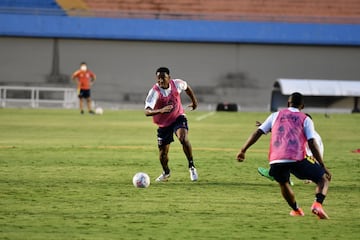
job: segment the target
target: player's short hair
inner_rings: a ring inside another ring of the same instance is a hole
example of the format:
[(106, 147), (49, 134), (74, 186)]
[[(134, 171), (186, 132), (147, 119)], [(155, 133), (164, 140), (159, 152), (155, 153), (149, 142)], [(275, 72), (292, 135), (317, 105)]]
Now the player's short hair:
[(170, 75), (170, 72), (168, 68), (166, 67), (159, 67), (156, 71), (156, 73), (157, 77), (160, 73), (167, 73), (165, 74)]
[(304, 101), (303, 96), (302, 94), (298, 92), (293, 92), (295, 93), (292, 93), (289, 97), (288, 101), (292, 107), (300, 107), (304, 105)]
[(86, 62), (82, 62), (81, 61), (80, 66), (83, 65), (87, 65), (87, 63)]

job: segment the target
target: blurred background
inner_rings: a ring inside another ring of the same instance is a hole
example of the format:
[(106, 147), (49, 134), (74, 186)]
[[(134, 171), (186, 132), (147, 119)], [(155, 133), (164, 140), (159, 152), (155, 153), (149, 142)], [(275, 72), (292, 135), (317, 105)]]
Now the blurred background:
[[(352, 81), (352, 91), (337, 93), (336, 88), (321, 94), (321, 88), (309, 94), (308, 106), (323, 109), (338, 109), (351, 112), (358, 109), (358, 98), (360, 94), (360, 0), (321, 0), (315, 1), (271, 0), (179, 0), (175, 1), (159, 0), (0, 0), (0, 98), (2, 107), (11, 106), (11, 99), (20, 99), (37, 97), (41, 99), (62, 99), (63, 95), (52, 91), (38, 93), (9, 87), (46, 88), (76, 88), (70, 78), (81, 62), (86, 61), (88, 66), (97, 76), (97, 81), (92, 90), (92, 98), (98, 105), (116, 109), (142, 106), (148, 91), (155, 82), (155, 70), (161, 66), (169, 66), (172, 77), (186, 80), (195, 91), (202, 109), (214, 110), (220, 103), (237, 105), (236, 111), (270, 111), (274, 95), (285, 95), (276, 82), (280, 79), (308, 79), (332, 81)], [(70, 94), (68, 101), (77, 103), (77, 99)], [(40, 104), (32, 104), (33, 108)]]

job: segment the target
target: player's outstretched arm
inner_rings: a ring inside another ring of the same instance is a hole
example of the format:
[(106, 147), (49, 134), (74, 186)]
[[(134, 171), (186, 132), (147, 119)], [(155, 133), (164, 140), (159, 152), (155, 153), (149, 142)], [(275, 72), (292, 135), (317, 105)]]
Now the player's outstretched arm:
[(250, 148), (253, 144), (257, 142), (257, 140), (265, 133), (262, 130), (258, 129), (248, 138), (248, 139), (243, 146), (242, 146), (237, 155), (237, 159), (240, 163), (241, 162), (245, 160), (245, 154), (248, 148)]
[(329, 170), (327, 169), (325, 165), (321, 154), (320, 153), (319, 148), (315, 140), (313, 139), (309, 139), (308, 141), (308, 145), (313, 155), (313, 156), (317, 161), (324, 169), (328, 179), (331, 180), (332, 175), (331, 174)]

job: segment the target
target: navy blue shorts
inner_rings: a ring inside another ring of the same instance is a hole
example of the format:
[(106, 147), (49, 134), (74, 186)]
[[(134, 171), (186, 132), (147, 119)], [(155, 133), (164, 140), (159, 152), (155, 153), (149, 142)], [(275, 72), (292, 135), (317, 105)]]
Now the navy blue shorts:
[(91, 93), (90, 90), (91, 89), (80, 89), (80, 91), (78, 97), (81, 98), (89, 98)]
[(289, 163), (280, 163), (270, 164), (270, 168), (269, 175), (274, 177), (275, 180), (280, 183), (289, 182), (290, 173), (300, 179), (306, 179), (311, 180), (316, 183), (320, 181), (325, 172), (324, 168), (314, 161), (307, 159), (303, 159), (305, 160)]
[(161, 127), (157, 129), (157, 134), (158, 144), (159, 148), (161, 146), (167, 145), (174, 141), (173, 134), (180, 128), (184, 128), (188, 130), (187, 118), (183, 115), (180, 115), (175, 121), (174, 123), (167, 127)]

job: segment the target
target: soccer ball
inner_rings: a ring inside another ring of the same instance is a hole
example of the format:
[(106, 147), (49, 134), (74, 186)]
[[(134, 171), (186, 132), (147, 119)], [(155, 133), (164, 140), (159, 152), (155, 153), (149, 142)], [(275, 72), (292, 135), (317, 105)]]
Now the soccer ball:
[(150, 184), (150, 180), (149, 175), (143, 172), (137, 172), (133, 177), (133, 185), (137, 188), (147, 188)]
[(95, 110), (95, 113), (99, 115), (102, 115), (103, 113), (103, 109), (101, 107), (97, 107)]

